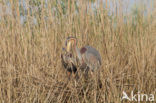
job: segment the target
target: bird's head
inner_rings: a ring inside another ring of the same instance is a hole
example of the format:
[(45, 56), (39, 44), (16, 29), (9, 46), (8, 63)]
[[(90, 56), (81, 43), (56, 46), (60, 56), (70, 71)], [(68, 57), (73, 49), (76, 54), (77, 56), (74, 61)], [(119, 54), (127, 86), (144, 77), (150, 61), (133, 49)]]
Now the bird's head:
[(77, 45), (77, 39), (74, 37), (68, 37), (66, 40), (65, 44), (67, 48), (66, 47), (68, 53), (69, 52), (70, 52), (73, 47)]

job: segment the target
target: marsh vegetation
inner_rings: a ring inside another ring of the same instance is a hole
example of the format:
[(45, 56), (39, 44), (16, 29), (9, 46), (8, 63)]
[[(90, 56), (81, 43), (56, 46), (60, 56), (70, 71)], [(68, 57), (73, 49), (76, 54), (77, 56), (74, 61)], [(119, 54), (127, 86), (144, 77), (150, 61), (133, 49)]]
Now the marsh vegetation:
[[(105, 3), (101, 0), (98, 5), (94, 6), (95, 0), (51, 0), (27, 0), (24, 5), (15, 0), (10, 0), (9, 5), (11, 10), (9, 14), (1, 13), (0, 20), (0, 102), (5, 103), (15, 103), (19, 102), (24, 103), (32, 103), (30, 102), (39, 103), (50, 103), (48, 102), (54, 103), (58, 102), (61, 103), (65, 102), (72, 103), (90, 103), (94, 102), (113, 103), (121, 103), (122, 92), (125, 91), (128, 93), (141, 91), (141, 93), (151, 94), (155, 94), (156, 90), (156, 20), (156, 2), (154, 1), (152, 10), (149, 10), (141, 6), (135, 8), (127, 14), (125, 15), (124, 8), (122, 8), (123, 3), (120, 1), (117, 7), (115, 2), (109, 5), (109, 2)], [(78, 38), (78, 46), (80, 47), (88, 44), (96, 48), (100, 53), (102, 57), (102, 65), (100, 69), (100, 76), (102, 84), (102, 88), (96, 88), (96, 82), (93, 81), (93, 77), (90, 76), (87, 82), (82, 78), (76, 84), (74, 79), (68, 80), (67, 76), (62, 68), (60, 56), (61, 51), (64, 40), (69, 36), (73, 36)], [(6, 11), (8, 4), (1, 0), (0, 3), (2, 11)], [(129, 101), (122, 101), (126, 103)]]

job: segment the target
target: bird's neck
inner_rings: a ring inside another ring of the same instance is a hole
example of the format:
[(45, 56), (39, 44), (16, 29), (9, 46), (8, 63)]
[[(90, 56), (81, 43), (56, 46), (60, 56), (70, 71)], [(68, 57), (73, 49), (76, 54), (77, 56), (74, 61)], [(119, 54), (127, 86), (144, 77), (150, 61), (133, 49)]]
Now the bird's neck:
[(82, 56), (78, 47), (76, 46), (75, 45), (74, 50), (78, 59), (81, 64), (82, 62)]

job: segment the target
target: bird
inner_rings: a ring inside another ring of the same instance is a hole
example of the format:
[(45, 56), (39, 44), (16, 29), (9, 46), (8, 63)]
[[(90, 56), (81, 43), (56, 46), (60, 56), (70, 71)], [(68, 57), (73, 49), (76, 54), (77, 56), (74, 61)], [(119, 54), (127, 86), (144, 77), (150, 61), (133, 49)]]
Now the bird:
[(101, 65), (101, 56), (99, 52), (93, 47), (88, 45), (83, 47), (80, 50), (77, 46), (77, 38), (75, 37), (68, 37), (65, 44), (66, 46), (66, 51), (69, 53), (71, 53), (73, 58), (74, 58), (72, 62), (73, 62), (73, 64), (77, 61), (79, 62), (80, 68), (84, 70), (88, 70), (88, 69), (94, 72), (95, 71), (99, 69)]
[(98, 50), (97, 50), (93, 47), (88, 45), (84, 46), (79, 49), (77, 46), (78, 42), (77, 43), (77, 38), (75, 37), (68, 37), (66, 40), (65, 44), (66, 48), (66, 52), (70, 54), (71, 55), (70, 58), (71, 61), (70, 61), (73, 65), (73, 67), (74, 65), (77, 72), (79, 67), (82, 72), (83, 72), (85, 79), (88, 79), (88, 72), (91, 71), (91, 75), (96, 74), (97, 78), (93, 78), (98, 82), (98, 86), (101, 88), (102, 87), (102, 83), (100, 79), (99, 70), (99, 69), (101, 66), (102, 65), (101, 60), (101, 56)]

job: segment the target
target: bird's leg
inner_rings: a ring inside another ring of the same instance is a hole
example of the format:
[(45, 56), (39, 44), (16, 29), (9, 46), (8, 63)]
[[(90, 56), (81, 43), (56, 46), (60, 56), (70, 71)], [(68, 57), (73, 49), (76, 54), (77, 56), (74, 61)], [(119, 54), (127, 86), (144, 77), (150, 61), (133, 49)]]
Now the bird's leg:
[(100, 72), (97, 73), (97, 78), (98, 88), (102, 88), (102, 84), (100, 76)]
[(89, 78), (88, 80), (89, 75), (88, 77), (89, 68), (87, 67), (86, 66), (83, 72), (83, 74), (85, 82), (88, 82)]
[(78, 73), (79, 72), (74, 72), (76, 73), (72, 73), (72, 75), (76, 80), (77, 82), (79, 78)]
[(87, 68), (84, 72), (85, 80), (89, 79), (88, 78), (88, 72)]
[(91, 71), (91, 74), (93, 78), (94, 82), (93, 81), (94, 85), (94, 90), (95, 88), (94, 93), (94, 102), (97, 103), (97, 99), (98, 91), (97, 86), (98, 88), (97, 83), (98, 85), (97, 78), (97, 71), (93, 71), (95, 72)]
[(74, 79), (75, 88), (77, 86), (79, 78), (78, 73), (77, 71), (76, 73), (72, 73), (72, 74), (74, 78), (73, 81)]
[(71, 74), (71, 72), (67, 71), (67, 75), (69, 80), (70, 80)]

